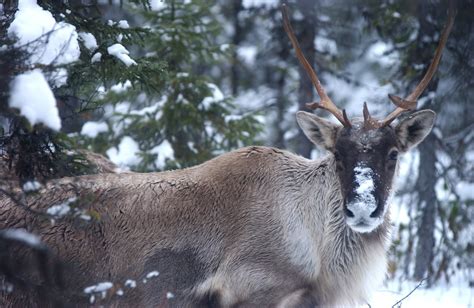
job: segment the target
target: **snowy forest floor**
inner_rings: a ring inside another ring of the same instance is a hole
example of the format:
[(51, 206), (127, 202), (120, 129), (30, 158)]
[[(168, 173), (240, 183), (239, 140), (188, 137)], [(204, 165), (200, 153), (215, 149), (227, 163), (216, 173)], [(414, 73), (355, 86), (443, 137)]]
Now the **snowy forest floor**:
[[(474, 288), (470, 288), (467, 284), (466, 277), (456, 277), (449, 285), (441, 283), (431, 288), (426, 288), (423, 283), (417, 288), (418, 282), (409, 282), (389, 281), (385, 286), (380, 288), (374, 296), (370, 303), (370, 307), (392, 307), (415, 308), (429, 307), (430, 308), (450, 308), (459, 307), (474, 308)], [(398, 303), (401, 299), (402, 301)]]

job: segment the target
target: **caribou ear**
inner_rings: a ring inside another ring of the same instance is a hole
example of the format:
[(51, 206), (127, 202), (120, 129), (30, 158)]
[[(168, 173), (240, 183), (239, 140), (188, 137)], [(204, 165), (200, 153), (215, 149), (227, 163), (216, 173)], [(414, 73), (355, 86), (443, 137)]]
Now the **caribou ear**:
[(408, 117), (400, 122), (395, 129), (401, 152), (405, 152), (419, 144), (430, 132), (433, 127), (436, 114), (433, 110), (423, 110), (422, 111), (416, 112), (412, 114)]
[(332, 152), (334, 151), (336, 138), (338, 130), (343, 126), (335, 124), (308, 112), (300, 111), (296, 115), (297, 121), (299, 125), (308, 139), (312, 141), (314, 144)]

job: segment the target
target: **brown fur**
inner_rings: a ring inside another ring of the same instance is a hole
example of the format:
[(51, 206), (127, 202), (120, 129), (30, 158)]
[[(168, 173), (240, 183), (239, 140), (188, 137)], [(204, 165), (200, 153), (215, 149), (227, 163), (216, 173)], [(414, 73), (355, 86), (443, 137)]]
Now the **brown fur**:
[[(150, 271), (158, 270), (161, 274), (124, 301), (152, 305), (152, 298), (157, 304), (159, 295), (171, 290), (176, 296), (174, 301), (180, 305), (198, 302), (217, 293), (219, 304), (225, 306), (263, 304), (276, 304), (298, 289), (314, 288), (313, 297), (317, 292), (318, 262), (322, 262), (322, 255), (335, 253), (323, 245), (308, 262), (299, 262), (285, 246), (295, 239), (289, 238), (294, 231), (287, 224), (287, 218), (302, 227), (314, 229), (310, 219), (305, 215), (315, 216), (318, 210), (335, 208), (326, 216), (339, 219), (338, 203), (327, 200), (334, 197), (325, 190), (336, 183), (331, 157), (317, 162), (309, 161), (286, 152), (270, 148), (250, 147), (226, 154), (194, 168), (156, 174), (104, 174), (62, 179), (49, 183), (38, 196), (30, 197), (28, 203), (34, 210), (45, 210), (47, 206), (60, 203), (73, 196), (92, 196), (91, 208), (100, 214), (100, 221), (84, 225), (59, 220), (52, 228), (50, 223), (25, 212), (6, 198), (1, 198), (0, 228), (24, 228), (35, 233), (71, 267), (68, 273), (68, 289), (79, 295), (83, 288), (101, 281), (112, 281), (122, 283), (128, 278), (140, 280)], [(329, 226), (319, 228), (315, 243), (324, 241), (323, 233), (334, 229)], [(355, 260), (348, 255), (346, 260), (333, 265), (336, 272)], [(15, 304), (27, 303), (15, 293), (7, 297)], [(285, 196), (296, 201), (293, 205), (284, 201)], [(326, 199), (316, 202), (317, 197)], [(306, 196), (310, 190), (313, 196)], [(352, 231), (344, 229), (347, 235)], [(351, 242), (341, 242), (342, 246)]]
[[(345, 223), (343, 194), (333, 154), (315, 162), (278, 149), (263, 147), (248, 147), (225, 154), (193, 168), (161, 173), (102, 174), (60, 179), (49, 182), (39, 193), (29, 196), (25, 202), (35, 211), (43, 211), (72, 197), (78, 197), (89, 211), (97, 212), (99, 219), (87, 224), (76, 219), (57, 220), (54, 224), (23, 209), (6, 196), (0, 197), (0, 229), (23, 228), (36, 234), (65, 262), (67, 276), (65, 289), (56, 293), (68, 305), (84, 305), (90, 298), (82, 292), (85, 287), (104, 281), (111, 281), (126, 292), (122, 298), (111, 294), (109, 303), (120, 306), (149, 307), (292, 307), (363, 304), (384, 277), (390, 225), (387, 211), (381, 224), (369, 233), (356, 233)], [(31, 293), (18, 291), (10, 294), (3, 293), (0, 300), (12, 306), (34, 306), (35, 298)], [(318, 138), (335, 138), (331, 128), (318, 131)], [(25, 271), (19, 271), (23, 278), (41, 284), (41, 279)], [(12, 252), (19, 261), (30, 256), (25, 250), (19, 249)], [(139, 285), (134, 290), (123, 286), (126, 279), (136, 279)], [(160, 275), (144, 284), (142, 280), (150, 271), (159, 271)], [(172, 292), (175, 297), (167, 301), (166, 292)], [(316, 125), (329, 125), (318, 120)]]

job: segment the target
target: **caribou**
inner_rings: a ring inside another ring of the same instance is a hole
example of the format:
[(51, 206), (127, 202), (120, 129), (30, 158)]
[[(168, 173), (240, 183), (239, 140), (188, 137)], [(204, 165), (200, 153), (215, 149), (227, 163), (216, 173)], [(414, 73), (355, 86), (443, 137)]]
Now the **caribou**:
[[(383, 121), (372, 117), (364, 103), (363, 116), (349, 119), (345, 111), (338, 108), (327, 95), (317, 75), (302, 53), (289, 22), (287, 10), (283, 7), (284, 26), (299, 59), (314, 84), (321, 101), (308, 104), (309, 109), (321, 108), (330, 112), (341, 124), (336, 124), (312, 113), (300, 111), (296, 114), (297, 122), (307, 137), (317, 146), (328, 151), (327, 155), (317, 160), (310, 160), (280, 149), (256, 146), (243, 148), (219, 156), (200, 165), (186, 169), (156, 173), (105, 173), (51, 180), (37, 192), (22, 199), (28, 210), (18, 206), (12, 196), (0, 196), (0, 229), (24, 229), (37, 235), (54, 256), (61, 260), (63, 272), (62, 287), (55, 292), (56, 302), (69, 306), (81, 306), (102, 299), (90, 297), (91, 290), (99, 290), (110, 306), (151, 307), (305, 307), (365, 304), (386, 275), (388, 248), (390, 244), (390, 202), (400, 153), (405, 153), (421, 142), (432, 129), (436, 114), (430, 110), (415, 111), (393, 125), (394, 121), (403, 113), (416, 108), (416, 102), (434, 75), (454, 19), (451, 9), (433, 60), (421, 82), (406, 98), (390, 95), (390, 99), (397, 107)], [(34, 213), (44, 212), (53, 204), (60, 204), (69, 201), (80, 202), (89, 211), (98, 215), (88, 223), (77, 223), (74, 218), (57, 219), (53, 222)], [(25, 290), (9, 292), (3, 290), (0, 299), (3, 306), (35, 306), (37, 302), (32, 292)], [(47, 280), (36, 271), (18, 270), (19, 280), (32, 282), (39, 287)], [(23, 246), (7, 251), (20, 263), (32, 256), (32, 252)]]

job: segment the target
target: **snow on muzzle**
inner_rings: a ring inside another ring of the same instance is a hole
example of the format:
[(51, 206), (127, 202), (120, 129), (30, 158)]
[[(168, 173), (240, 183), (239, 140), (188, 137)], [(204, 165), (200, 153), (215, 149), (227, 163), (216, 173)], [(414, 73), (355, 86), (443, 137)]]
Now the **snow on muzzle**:
[(375, 175), (374, 171), (363, 163), (358, 163), (354, 169), (354, 186), (353, 191), (346, 203), (346, 222), (354, 231), (363, 233), (370, 232), (382, 223), (384, 217), (370, 217), (377, 210), (377, 201), (375, 195), (375, 188), (374, 179)]

